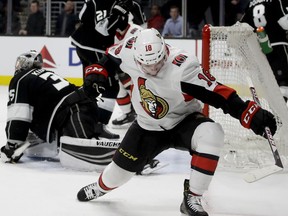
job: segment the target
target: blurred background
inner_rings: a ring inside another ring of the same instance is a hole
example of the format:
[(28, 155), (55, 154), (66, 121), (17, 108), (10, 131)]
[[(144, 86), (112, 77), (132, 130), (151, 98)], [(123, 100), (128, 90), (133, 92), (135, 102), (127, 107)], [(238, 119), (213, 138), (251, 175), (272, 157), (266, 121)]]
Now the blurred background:
[[(74, 27), (77, 28), (77, 19), (84, 1), (34, 0), (0, 0), (0, 35), (10, 36), (16, 36), (20, 35), (29, 36), (47, 36), (68, 37)], [(138, 0), (143, 9), (147, 22), (148, 27), (155, 27), (162, 33), (166, 21), (170, 18), (181, 18), (186, 25), (182, 25), (182, 32), (177, 35), (162, 35), (171, 38), (175, 37), (180, 38), (188, 38), (197, 39), (201, 38), (201, 29), (206, 23), (216, 26), (228, 26), (232, 25), (240, 19), (243, 13), (250, 0), (174, 0)], [(29, 26), (28, 17), (34, 13), (38, 13), (37, 19), (43, 27), (42, 31), (26, 31)], [(71, 29), (66, 32), (61, 31), (61, 16), (66, 12), (76, 24)]]

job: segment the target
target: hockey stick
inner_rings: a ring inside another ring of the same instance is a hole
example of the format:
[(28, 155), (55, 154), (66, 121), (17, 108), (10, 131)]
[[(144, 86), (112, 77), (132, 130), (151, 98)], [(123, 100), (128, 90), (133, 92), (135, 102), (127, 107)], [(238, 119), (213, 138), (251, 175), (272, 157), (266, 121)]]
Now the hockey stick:
[[(275, 141), (269, 127), (265, 127), (265, 133), (271, 150), (275, 161), (275, 165), (270, 166), (261, 168), (262, 169), (253, 170), (245, 174), (243, 178), (247, 182), (251, 183), (261, 179), (265, 177), (280, 171), (283, 170), (283, 165), (278, 151), (276, 145)], [(256, 92), (256, 90), (253, 85), (252, 81), (250, 77), (246, 77), (248, 82), (250, 91), (254, 101), (257, 105), (261, 107), (261, 104)]]
[(20, 156), (22, 153), (23, 155), (23, 152), (32, 144), (28, 141), (25, 142), (25, 143), (15, 150), (12, 156), (10, 157), (13, 159)]

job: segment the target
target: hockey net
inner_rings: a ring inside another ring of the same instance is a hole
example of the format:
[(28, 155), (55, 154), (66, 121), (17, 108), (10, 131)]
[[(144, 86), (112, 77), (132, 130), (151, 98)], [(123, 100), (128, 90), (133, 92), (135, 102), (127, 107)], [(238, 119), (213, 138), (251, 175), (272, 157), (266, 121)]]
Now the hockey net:
[[(218, 82), (222, 83), (235, 89), (239, 95), (244, 101), (248, 99), (253, 100), (249, 90), (249, 87), (246, 76), (250, 77), (254, 85), (261, 103), (262, 107), (272, 112), (276, 117), (278, 128), (274, 138), (284, 166), (287, 165), (288, 129), (288, 110), (272, 71), (266, 58), (262, 51), (252, 27), (244, 23), (238, 23), (233, 26), (225, 27), (214, 27), (210, 25), (206, 25), (203, 29), (202, 48), (202, 65), (205, 70), (209, 70), (211, 74), (215, 76)], [(254, 134), (252, 130), (246, 129), (240, 125), (239, 120), (235, 119), (228, 114), (224, 114), (222, 110), (209, 106), (205, 105), (205, 109), (210, 118), (222, 125), (225, 133), (225, 144), (219, 164), (220, 168), (236, 170), (234, 171), (249, 170), (255, 168), (260, 168), (275, 164), (274, 158), (267, 140)]]

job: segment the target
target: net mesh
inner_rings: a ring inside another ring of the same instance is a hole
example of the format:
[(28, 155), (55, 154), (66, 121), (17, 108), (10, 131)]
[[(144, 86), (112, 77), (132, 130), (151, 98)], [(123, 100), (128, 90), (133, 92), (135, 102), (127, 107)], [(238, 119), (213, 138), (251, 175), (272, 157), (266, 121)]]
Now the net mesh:
[[(208, 50), (203, 49), (203, 54), (208, 54), (209, 58), (203, 58), (203, 61), (208, 61), (211, 74), (215, 76), (219, 82), (231, 87), (235, 89), (239, 95), (244, 101), (248, 99), (253, 100), (248, 87), (247, 76), (251, 79), (259, 97), (262, 107), (272, 112), (276, 117), (278, 128), (274, 138), (284, 166), (287, 164), (288, 118), (288, 110), (272, 71), (266, 58), (262, 52), (256, 36), (252, 29), (249, 25), (237, 23), (233, 26), (227, 27), (216, 27), (210, 26), (210, 35), (207, 40), (203, 36), (203, 43), (209, 43)], [(275, 164), (274, 158), (267, 140), (254, 134), (252, 130), (248, 130), (241, 126), (238, 120), (233, 118), (228, 114), (224, 114), (221, 109), (216, 109), (210, 106), (209, 109), (209, 115), (212, 119), (221, 124), (225, 132), (225, 144), (220, 161), (219, 167), (236, 170), (248, 170), (254, 168), (259, 168), (270, 165)]]

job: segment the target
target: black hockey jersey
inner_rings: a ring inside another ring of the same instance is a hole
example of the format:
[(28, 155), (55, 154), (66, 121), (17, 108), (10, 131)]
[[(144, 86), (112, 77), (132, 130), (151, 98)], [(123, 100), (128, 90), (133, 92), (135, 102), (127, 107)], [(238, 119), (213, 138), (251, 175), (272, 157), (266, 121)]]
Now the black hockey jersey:
[(246, 22), (254, 28), (260, 27), (260, 26), (264, 27), (272, 45), (276, 45), (275, 43), (288, 43), (287, 36), (286, 36), (288, 28), (288, 0), (251, 0), (240, 22)]
[(18, 72), (12, 79), (9, 85), (9, 100), (7, 106), (7, 120), (6, 129), (7, 141), (13, 143), (21, 143), (26, 140), (29, 129), (38, 135), (42, 139), (50, 143), (50, 132), (54, 128), (50, 128), (52, 124), (53, 116), (55, 114), (56, 110), (64, 98), (76, 89), (77, 87), (56, 74), (50, 71), (42, 69), (31, 69), (33, 70)]
[[(72, 43), (77, 46), (83, 49), (99, 52), (105, 53), (106, 49), (110, 46), (114, 44), (114, 38), (116, 31), (120, 24), (122, 18), (118, 17), (112, 14), (112, 9), (118, 0), (86, 0), (83, 6), (79, 15), (79, 18), (81, 22), (80, 26), (71, 36)], [(142, 8), (138, 2), (133, 1), (133, 6), (131, 11), (137, 24), (142, 25), (146, 20)], [(105, 29), (99, 29), (98, 25), (101, 23), (105, 24), (105, 22), (109, 22), (108, 23)], [(106, 31), (106, 34), (103, 34), (103, 31)], [(126, 22), (128, 21), (128, 15)]]

